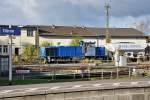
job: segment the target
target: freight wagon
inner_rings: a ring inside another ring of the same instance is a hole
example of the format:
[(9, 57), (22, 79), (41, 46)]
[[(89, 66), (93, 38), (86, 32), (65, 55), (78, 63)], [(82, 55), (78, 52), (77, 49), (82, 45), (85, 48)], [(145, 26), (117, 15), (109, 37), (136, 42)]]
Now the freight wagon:
[(84, 48), (83, 46), (51, 46), (47, 47), (41, 47), (40, 50), (40, 57), (43, 59), (47, 59), (45, 60), (49, 63), (65, 62), (79, 62), (81, 59), (86, 58), (90, 58), (88, 57), (93, 58), (93, 57), (96, 58), (104, 58), (106, 56), (105, 53), (105, 47), (88, 47)]

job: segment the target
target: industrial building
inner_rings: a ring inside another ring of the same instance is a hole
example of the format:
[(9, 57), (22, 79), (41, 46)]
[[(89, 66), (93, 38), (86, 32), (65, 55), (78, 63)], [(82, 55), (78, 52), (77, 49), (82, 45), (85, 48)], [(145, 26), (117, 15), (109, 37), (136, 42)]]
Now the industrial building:
[[(94, 42), (98, 45), (97, 46), (101, 45), (105, 45), (105, 37), (106, 29), (104, 28), (100, 28), (82, 27), (75, 27), (77, 26), (72, 27), (58, 26), (54, 26), (52, 27), (42, 27), (39, 29), (40, 33), (40, 39), (39, 37), (40, 42), (44, 40), (45, 40), (56, 43), (61, 43), (61, 45), (68, 45), (69, 42), (70, 44), (71, 39), (75, 37), (80, 37), (84, 40), (82, 41), (90, 42)], [(145, 44), (146, 42), (146, 36), (141, 32), (137, 30), (130, 28), (109, 28), (109, 31), (111, 35), (112, 39), (112, 43), (126, 42), (131, 42), (141, 44)]]
[[(65, 46), (70, 44), (71, 40), (77, 37), (81, 38), (84, 42), (95, 42), (96, 46), (106, 45), (105, 44), (105, 37), (106, 29), (104, 28), (85, 27), (71, 26), (54, 26), (56, 25), (48, 26), (40, 26), (32, 25), (29, 25), (25, 26), (18, 26), (21, 27), (21, 35), (19, 36), (15, 36), (13, 40), (13, 54), (14, 54), (18, 55), (22, 53), (23, 49), (23, 47), (27, 44), (32, 44), (38, 46), (44, 41), (52, 42), (55, 46), (60, 45)], [(135, 29), (131, 28), (109, 28), (109, 31), (111, 35), (111, 42), (114, 43), (131, 43), (142, 44), (146, 44), (147, 40), (147, 36), (143, 33)], [(9, 37), (7, 36), (0, 36), (0, 43), (3, 44), (8, 44), (9, 42)], [(1, 25), (0, 27), (4, 27), (4, 25)], [(8, 27), (6, 24), (5, 27)]]

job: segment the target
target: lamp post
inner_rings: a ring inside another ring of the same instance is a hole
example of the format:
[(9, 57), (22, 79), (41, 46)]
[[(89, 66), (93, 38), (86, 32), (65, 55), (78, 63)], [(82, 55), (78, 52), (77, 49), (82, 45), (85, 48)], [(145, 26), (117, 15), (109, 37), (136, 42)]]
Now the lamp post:
[[(10, 41), (9, 46), (9, 85), (12, 85), (12, 35), (10, 33), (9, 38)], [(9, 25), (9, 28), (11, 28), (11, 25)]]
[(10, 42), (9, 49), (9, 85), (12, 85), (12, 35), (9, 35)]

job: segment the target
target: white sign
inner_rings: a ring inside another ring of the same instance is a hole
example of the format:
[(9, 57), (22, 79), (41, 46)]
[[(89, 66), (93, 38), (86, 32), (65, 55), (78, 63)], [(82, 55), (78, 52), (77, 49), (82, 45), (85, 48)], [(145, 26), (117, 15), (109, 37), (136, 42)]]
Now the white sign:
[(107, 50), (114, 52), (119, 49), (120, 50), (144, 50), (145, 49), (147, 45), (145, 44), (141, 45), (139, 44), (125, 43), (119, 43), (115, 44), (108, 44), (104, 46), (108, 49)]
[(19, 74), (26, 74), (30, 73), (30, 70), (16, 70), (16, 73)]
[(121, 50), (144, 50), (146, 47), (147, 46), (135, 44), (118, 44), (117, 47)]

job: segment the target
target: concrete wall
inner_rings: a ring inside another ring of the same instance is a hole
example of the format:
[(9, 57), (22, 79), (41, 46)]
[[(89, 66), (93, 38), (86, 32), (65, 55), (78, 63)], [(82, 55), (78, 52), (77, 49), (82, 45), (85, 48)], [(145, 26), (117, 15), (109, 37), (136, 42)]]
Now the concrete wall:
[(74, 92), (76, 91), (66, 92), (57, 92), (59, 93), (55, 92), (56, 93), (47, 91), (39, 92), (38, 91), (37, 95), (34, 93), (27, 93), (26, 95), (24, 94), (21, 96), (19, 96), (13, 95), (11, 93), (10, 98), (8, 94), (7, 97), (0, 98), (0, 100), (150, 100), (150, 88), (131, 88), (129, 89), (119, 89), (103, 90), (94, 90), (86, 91), (82, 91)]

